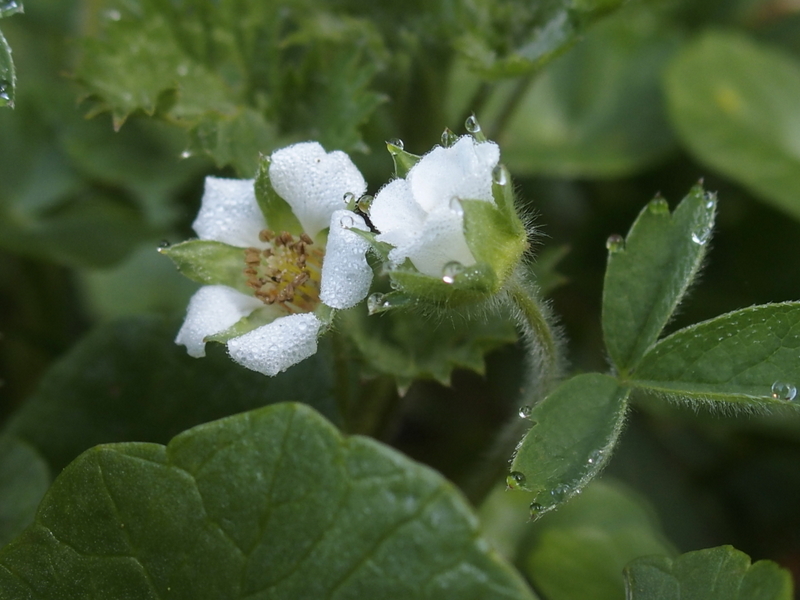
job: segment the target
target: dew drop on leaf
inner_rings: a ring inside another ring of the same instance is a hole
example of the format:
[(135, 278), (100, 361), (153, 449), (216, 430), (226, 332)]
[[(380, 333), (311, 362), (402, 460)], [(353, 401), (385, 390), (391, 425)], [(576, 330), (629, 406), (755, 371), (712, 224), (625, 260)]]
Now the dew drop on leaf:
[(518, 413), (520, 418), (529, 419), (532, 412), (532, 407), (528, 405), (520, 407)]
[(361, 196), (358, 200), (356, 205), (359, 210), (364, 213), (368, 213), (374, 198), (372, 195), (366, 194)]
[(441, 136), (441, 144), (444, 148), (448, 148), (452, 146), (457, 141), (458, 137), (453, 131), (446, 127)]
[(502, 186), (507, 184), (507, 179), (506, 172), (502, 165), (497, 165), (492, 172), (492, 178), (494, 183)]
[(571, 490), (570, 486), (566, 484), (561, 484), (553, 489), (550, 493), (554, 501), (561, 502), (565, 500)]
[(771, 397), (779, 400), (790, 401), (794, 400), (797, 395), (797, 390), (795, 386), (791, 384), (779, 381), (776, 381), (771, 388)]
[(536, 502), (532, 502), (529, 507), (531, 521), (537, 520), (541, 515), (544, 508), (542, 505)]
[(691, 238), (693, 242), (701, 246), (706, 244), (710, 238), (711, 234), (711, 228), (706, 226), (696, 231), (691, 234)]
[(0, 79), (0, 106), (11, 104), (11, 86), (10, 82), (6, 80)]
[(403, 141), (397, 138), (391, 138), (387, 143), (390, 154), (396, 154), (404, 149), (404, 145)]
[(509, 489), (518, 489), (524, 486), (526, 478), (522, 472), (514, 471), (509, 474), (506, 479), (506, 482)]
[(661, 197), (657, 197), (649, 202), (648, 207), (649, 211), (653, 214), (659, 214), (664, 215), (669, 214), (669, 206), (667, 200)]
[(449, 284), (453, 284), (458, 276), (462, 273), (463, 269), (463, 265), (456, 261), (451, 261), (446, 264), (443, 269), (442, 274), (442, 279), (444, 283)]
[(602, 450), (595, 450), (591, 452), (587, 461), (591, 465), (596, 465), (600, 463), (602, 459), (604, 454)]
[(388, 307), (388, 303), (384, 294), (378, 293), (373, 293), (368, 297), (367, 302), (368, 313), (371, 315), (381, 311)]
[(625, 241), (623, 237), (618, 234), (612, 234), (607, 238), (606, 243), (606, 248), (612, 253), (619, 252), (625, 249)]
[(351, 192), (346, 192), (343, 196), (343, 201), (345, 205), (349, 205), (350, 203), (355, 201), (355, 195)]

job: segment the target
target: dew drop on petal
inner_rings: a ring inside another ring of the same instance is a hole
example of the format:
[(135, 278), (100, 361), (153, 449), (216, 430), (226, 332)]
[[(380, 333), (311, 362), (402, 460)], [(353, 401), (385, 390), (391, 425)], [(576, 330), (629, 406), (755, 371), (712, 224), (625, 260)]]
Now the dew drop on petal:
[(515, 471), (509, 474), (506, 479), (506, 482), (509, 489), (517, 489), (523, 487), (526, 479), (523, 473)]
[(481, 131), (481, 127), (476, 118), (475, 115), (470, 115), (465, 122), (465, 127), (468, 132), (472, 134), (477, 133)]
[(492, 178), (494, 183), (501, 186), (506, 185), (507, 179), (506, 172), (502, 165), (497, 164), (492, 172)]
[(706, 244), (710, 238), (711, 234), (711, 227), (705, 226), (691, 234), (691, 238), (694, 243), (702, 246)]
[(530, 418), (532, 411), (532, 407), (528, 405), (527, 405), (520, 407), (518, 413), (520, 418), (522, 418), (526, 419)]
[(373, 196), (368, 194), (364, 194), (357, 200), (356, 207), (363, 213), (368, 213), (373, 202), (374, 198)]
[(352, 216), (346, 214), (339, 218), (339, 223), (342, 228), (349, 229), (355, 225), (355, 221)]
[(606, 248), (612, 253), (620, 252), (625, 249), (625, 240), (621, 235), (617, 234), (612, 234), (607, 238), (606, 243)]
[(446, 264), (443, 269), (442, 274), (442, 279), (444, 283), (449, 284), (453, 284), (458, 276), (462, 273), (464, 268), (462, 264), (456, 261), (451, 261)]
[(460, 217), (464, 215), (463, 207), (459, 198), (455, 197), (452, 197), (449, 202), (449, 206), (450, 210)]
[(355, 195), (351, 192), (346, 192), (343, 196), (343, 201), (345, 205), (348, 205), (355, 200)]
[(797, 395), (797, 390), (795, 386), (791, 384), (779, 381), (776, 381), (771, 388), (771, 394), (772, 398), (787, 401), (793, 401)]

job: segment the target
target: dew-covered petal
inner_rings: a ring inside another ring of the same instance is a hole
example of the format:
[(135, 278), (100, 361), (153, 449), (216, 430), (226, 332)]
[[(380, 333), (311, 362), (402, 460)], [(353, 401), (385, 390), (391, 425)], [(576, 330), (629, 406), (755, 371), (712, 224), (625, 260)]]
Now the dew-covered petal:
[(255, 310), (265, 305), (254, 297), (250, 297), (226, 286), (218, 285), (203, 286), (191, 297), (187, 310), (187, 315), (181, 328), (176, 337), (175, 342), (186, 346), (188, 355), (195, 357), (205, 357), (205, 338), (223, 331), (250, 314)]
[(370, 231), (363, 218), (350, 211), (338, 210), (332, 214), (325, 257), (322, 266), (320, 299), (327, 305), (339, 309), (345, 309), (354, 306), (366, 296), (369, 290), (373, 274), (366, 259), (366, 254), (370, 244), (351, 229)]
[(229, 354), (234, 361), (247, 368), (269, 376), (274, 376), (316, 353), (317, 349), (317, 339), (322, 323), (312, 312), (285, 316), (241, 336), (229, 340), (227, 345)]
[(363, 177), (348, 155), (341, 151), (326, 152), (318, 142), (303, 142), (279, 150), (273, 153), (270, 158), (269, 175), (273, 188), (292, 208), (305, 232), (312, 237), (329, 225), (332, 213), (336, 210), (343, 208), (343, 196), (348, 192), (360, 197), (366, 190), (367, 186)]
[(370, 208), (370, 219), (380, 234), (377, 239), (397, 247), (405, 247), (415, 242), (422, 228), (427, 214), (415, 201), (408, 183), (406, 179), (395, 179), (381, 189), (376, 196)]
[(434, 277), (441, 277), (445, 265), (450, 262), (455, 261), (465, 266), (471, 266), (476, 262), (472, 253), (467, 244), (463, 228), (463, 214), (447, 207), (437, 209), (429, 214), (422, 231), (415, 243), (404, 249), (399, 248), (389, 254), (392, 262), (401, 263), (407, 256), (419, 272)]
[(449, 203), (452, 198), (492, 201), (492, 172), (499, 161), (500, 154), (499, 147), (493, 142), (477, 142), (470, 136), (462, 136), (451, 148), (437, 147), (427, 154), (412, 168), (407, 177), (415, 200), (427, 213)]
[(256, 200), (254, 188), (254, 180), (227, 179), (208, 176), (205, 181), (205, 188), (200, 210), (192, 226), (200, 239), (217, 241), (240, 247), (259, 245), (258, 233), (266, 227), (265, 220)]

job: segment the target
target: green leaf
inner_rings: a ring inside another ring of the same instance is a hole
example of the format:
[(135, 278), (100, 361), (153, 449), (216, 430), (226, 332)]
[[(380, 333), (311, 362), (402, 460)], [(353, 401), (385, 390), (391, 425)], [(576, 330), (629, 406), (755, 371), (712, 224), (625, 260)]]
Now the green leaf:
[(266, 598), (285, 599), (329, 597), (350, 598), (535, 598), (519, 574), (505, 564), (479, 536), (478, 520), (456, 489), (432, 470), (415, 463), (372, 439), (357, 436), (346, 438), (310, 408), (295, 404), (281, 404), (200, 426), (176, 437), (166, 446), (138, 443), (103, 446), (86, 452), (61, 474), (42, 502), (35, 524), (0, 553), (0, 599), (32, 594), (43, 599), (82, 596), (89, 592), (107, 598)]
[(4, 431), (30, 444), (46, 459), (53, 472), (57, 473), (80, 453), (93, 445), (110, 442), (138, 440), (164, 443), (179, 432), (201, 423), (272, 403), (290, 400), (310, 403), (332, 419), (338, 420), (329, 347), (322, 343), (316, 355), (278, 376), (267, 378), (233, 363), (222, 348), (210, 346), (206, 358), (196, 359), (188, 356), (184, 347), (173, 342), (180, 323), (162, 318), (139, 317), (121, 320), (98, 328), (79, 343), (47, 372), (37, 392), (12, 416)]
[(522, 560), (525, 572), (538, 590), (550, 600), (619, 600), (624, 597), (623, 567), (635, 558), (653, 554), (674, 554), (673, 550), (660, 531), (651, 508), (644, 501), (622, 485), (603, 481), (595, 481), (586, 487), (583, 493), (558, 511), (543, 518), (541, 524), (533, 529), (526, 556)]
[(613, 377), (593, 373), (579, 375), (564, 382), (531, 410), (528, 418), (534, 423), (518, 446), (511, 465), (511, 474), (508, 479), (510, 487), (531, 491), (536, 494), (531, 505), (531, 518), (535, 519), (554, 509), (582, 490), (600, 471), (608, 460), (622, 428), (627, 407), (628, 388), (620, 385)]
[(692, 153), (701, 161), (747, 187), (759, 197), (800, 219), (800, 147), (797, 133), (800, 120), (800, 65), (792, 57), (759, 45), (743, 35), (729, 32), (712, 32), (704, 35), (687, 47), (674, 61), (667, 73), (665, 82), (670, 115), (677, 131)]
[(732, 312), (678, 331), (662, 340), (646, 354), (629, 384), (650, 392), (676, 400), (693, 401), (705, 401), (715, 404), (737, 405), (748, 408), (798, 406), (788, 398), (800, 400), (790, 393), (800, 382), (800, 362), (797, 357), (800, 346), (800, 302), (786, 302), (752, 307)]
[(597, 25), (571, 50), (539, 75), (522, 97), (518, 107), (498, 140), (503, 150), (503, 159), (515, 174), (542, 174), (573, 177), (618, 177), (629, 174), (660, 159), (674, 148), (675, 141), (667, 119), (661, 87), (661, 72), (678, 47), (678, 35), (653, 18), (651, 11), (634, 13), (628, 10)]
[[(490, 351), (518, 340), (513, 321), (496, 313), (481, 314), (479, 319), (456, 316), (449, 320), (436, 321), (415, 311), (402, 308), (370, 316), (362, 307), (336, 314), (342, 323), (342, 331), (353, 340), (363, 359), (372, 371), (394, 376), (400, 389), (407, 389), (415, 379), (432, 379), (449, 386), (452, 372), (457, 368), (469, 369), (481, 374), (485, 372), (484, 356)], [(391, 299), (391, 294), (385, 297)]]
[(535, 72), (574, 44), (586, 28), (597, 19), (620, 6), (624, 0), (585, 0), (578, 2), (563, 0), (549, 0), (533, 4), (514, 0), (500, 2), (484, 2), (476, 23), (471, 23), (472, 29), (460, 36), (456, 43), (457, 48), (477, 73), (486, 78), (514, 77)]
[(277, 233), (286, 231), (295, 235), (303, 234), (303, 229), (291, 207), (274, 189), (269, 178), (269, 169), (270, 161), (269, 157), (261, 156), (255, 182), (255, 192), (258, 203), (269, 227)]
[(1, 31), (0, 33), (0, 108), (8, 106), (13, 108), (14, 104), (16, 80), (14, 66), (11, 55), (11, 49)]
[(627, 596), (630, 600), (790, 600), (794, 597), (792, 579), (789, 572), (770, 561), (762, 560), (752, 564), (748, 556), (730, 546), (723, 546), (686, 553), (675, 559), (657, 556), (639, 558), (625, 568)]
[(702, 263), (713, 226), (716, 209), (715, 195), (704, 193), (702, 186), (695, 186), (671, 215), (666, 200), (657, 198), (650, 202), (639, 215), (622, 245), (611, 242), (604, 285), (602, 319), (606, 347), (617, 369), (623, 373), (635, 367), (656, 341), (694, 279)]
[(245, 249), (217, 241), (203, 240), (191, 240), (165, 247), (158, 248), (158, 251), (172, 259), (180, 272), (190, 279), (199, 283), (211, 285), (224, 285), (238, 290), (248, 295), (252, 294), (253, 290), (246, 285), (247, 278), (243, 273), (246, 266), (245, 259)]
[(44, 460), (31, 446), (12, 436), (0, 436), (0, 548), (24, 530), (33, 520), (38, 504), (50, 485), (51, 479), (49, 470)]

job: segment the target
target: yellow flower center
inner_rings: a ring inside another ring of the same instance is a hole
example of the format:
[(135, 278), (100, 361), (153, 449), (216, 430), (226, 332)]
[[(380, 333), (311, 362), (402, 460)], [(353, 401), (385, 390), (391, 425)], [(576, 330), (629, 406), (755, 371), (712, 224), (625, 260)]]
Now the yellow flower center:
[(313, 242), (307, 234), (303, 233), (297, 238), (285, 231), (278, 234), (270, 230), (262, 230), (259, 235), (261, 241), (269, 244), (269, 248), (263, 249), (252, 247), (244, 250), (246, 285), (254, 290), (255, 297), (269, 305), (278, 304), (290, 313), (303, 313), (313, 311), (319, 303), (321, 272), (324, 250), (319, 248), (311, 248)]

